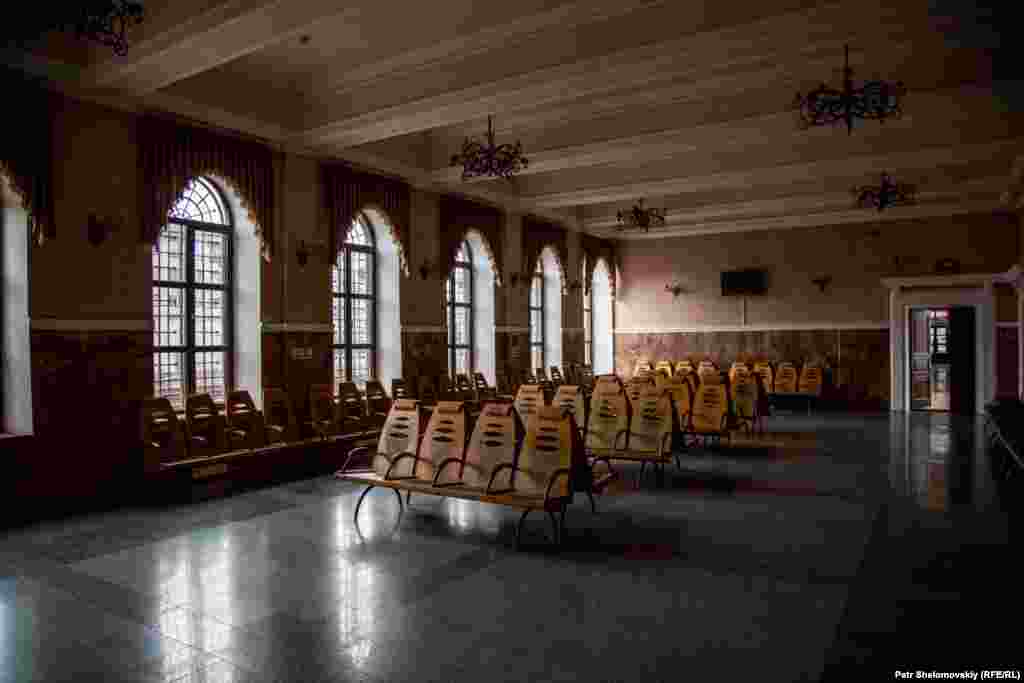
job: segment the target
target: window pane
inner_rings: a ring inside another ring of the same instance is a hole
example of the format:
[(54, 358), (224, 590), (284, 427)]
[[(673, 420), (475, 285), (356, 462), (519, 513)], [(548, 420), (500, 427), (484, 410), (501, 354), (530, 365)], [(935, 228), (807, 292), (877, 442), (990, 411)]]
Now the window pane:
[(337, 392), (337, 388), (340, 383), (347, 381), (346, 374), (346, 353), (344, 349), (335, 349), (333, 355), (334, 381), (333, 391)]
[(460, 345), (464, 345), (469, 344), (469, 312), (467, 308), (463, 307), (456, 307), (455, 312), (455, 344)]
[(212, 352), (196, 352), (195, 357), (195, 379), (196, 393), (208, 393), (216, 401), (224, 400), (225, 372), (225, 353), (217, 350)]
[(541, 311), (531, 310), (530, 313), (530, 327), (531, 343), (539, 343), (543, 341), (542, 328)]
[(222, 225), (228, 225), (227, 217), (217, 192), (208, 182), (200, 178), (196, 178), (189, 182), (181, 196), (169, 212), (169, 216)]
[(365, 383), (370, 377), (370, 351), (365, 349), (356, 349), (352, 351), (352, 381), (356, 383), (360, 388), (364, 388)]
[(181, 346), (185, 345), (184, 332), (184, 303), (185, 289), (170, 287), (153, 287), (154, 334), (154, 343), (155, 347), (174, 346)]
[(345, 339), (346, 333), (345, 327), (344, 298), (340, 297), (332, 297), (332, 316), (334, 332), (334, 344), (341, 345), (346, 343)]
[(345, 293), (346, 289), (345, 266), (345, 254), (343, 250), (340, 254), (336, 264), (332, 268), (332, 293), (340, 294)]
[(193, 257), (194, 279), (197, 284), (226, 284), (226, 235), (196, 229), (193, 239)]
[(346, 239), (346, 242), (357, 245), (370, 246), (371, 242), (369, 235), (369, 229), (361, 219), (357, 218), (352, 224)]
[(371, 260), (373, 255), (360, 252), (352, 252), (351, 257), (351, 292), (358, 294), (372, 294)]
[(469, 282), (468, 272), (466, 268), (454, 268), (454, 279), (455, 301), (458, 303), (469, 303), (470, 299), (469, 288), (468, 286)]
[(210, 290), (200, 289), (194, 291), (194, 342), (196, 346), (219, 346), (225, 344), (224, 331), (224, 292), (220, 290)]
[(454, 307), (450, 305), (448, 306), (446, 322), (447, 320), (447, 334), (448, 340), (447, 342), (449, 347), (453, 345), (454, 333), (453, 335), (454, 329), (453, 313)]
[(462, 242), (456, 255), (456, 262), (469, 263), (468, 249), (466, 242)]
[(370, 319), (369, 310), (370, 300), (352, 299), (351, 304), (352, 344), (371, 344)]
[(455, 368), (457, 373), (463, 373), (470, 374), (469, 359), (469, 349), (457, 349), (455, 352)]
[(159, 352), (154, 355), (154, 396), (167, 398), (175, 409), (184, 409), (184, 365), (183, 354), (176, 352)]
[(530, 307), (537, 308), (542, 307), (541, 286), (542, 279), (538, 278), (534, 278), (531, 289), (530, 300)]
[(153, 249), (153, 263), (154, 267), (153, 276), (154, 281), (163, 281), (180, 282), (184, 281), (185, 247), (184, 230), (182, 226), (175, 224), (168, 224), (162, 231), (159, 238), (159, 249)]

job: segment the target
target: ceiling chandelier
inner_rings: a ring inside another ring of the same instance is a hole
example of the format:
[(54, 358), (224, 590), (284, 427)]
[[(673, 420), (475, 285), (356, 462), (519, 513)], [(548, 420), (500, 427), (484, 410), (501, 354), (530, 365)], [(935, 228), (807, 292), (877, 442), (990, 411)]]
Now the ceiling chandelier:
[(643, 207), (643, 200), (639, 200), (628, 212), (619, 211), (617, 214), (618, 225), (617, 230), (622, 231), (628, 228), (641, 228), (647, 233), (651, 225), (665, 225), (665, 208), (660, 209), (646, 208)]
[(857, 197), (856, 204), (862, 208), (873, 208), (881, 211), (890, 206), (913, 204), (916, 189), (913, 185), (894, 182), (887, 173), (882, 173), (880, 185), (873, 186), (869, 185), (853, 188), (851, 192)]
[(855, 88), (852, 79), (853, 71), (849, 65), (849, 49), (846, 45), (842, 90), (837, 90), (823, 83), (806, 95), (797, 94), (793, 106), (799, 110), (802, 128), (821, 125), (830, 125), (843, 122), (851, 134), (854, 119), (877, 120), (884, 122), (887, 117), (899, 117), (902, 113), (900, 100), (907, 93), (903, 82), (890, 83), (878, 80), (866, 81), (862, 86)]
[(528, 165), (528, 160), (522, 155), (522, 143), (496, 145), (491, 116), (489, 114), (486, 144), (469, 138), (465, 139), (461, 153), (451, 157), (451, 166), (463, 165), (462, 181), (476, 177), (502, 177), (508, 180)]
[(144, 18), (144, 9), (142, 3), (129, 0), (81, 0), (73, 3), (60, 4), (58, 9), (48, 3), (39, 3), (23, 11), (16, 28), (14, 42), (23, 46), (36, 40), (42, 35), (50, 31), (74, 32), (78, 38), (88, 39), (111, 48), (115, 54), (122, 56), (128, 53), (128, 30), (135, 25), (141, 24)]

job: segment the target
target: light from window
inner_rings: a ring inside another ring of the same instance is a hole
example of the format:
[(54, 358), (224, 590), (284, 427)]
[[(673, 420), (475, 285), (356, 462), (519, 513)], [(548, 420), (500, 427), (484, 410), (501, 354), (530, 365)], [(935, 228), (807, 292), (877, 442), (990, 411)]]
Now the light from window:
[(539, 368), (545, 368), (545, 358), (544, 291), (545, 283), (541, 261), (539, 257), (533, 277), (531, 288), (529, 305), (530, 325), (531, 372)]
[(473, 274), (470, 248), (467, 242), (463, 241), (456, 255), (455, 262), (446, 287), (446, 300), (450, 374), (470, 374), (474, 371), (473, 356)]
[(333, 374), (333, 391), (337, 392), (339, 383), (350, 381), (363, 389), (367, 381), (375, 377), (376, 329), (376, 258), (373, 233), (367, 218), (361, 213), (353, 222), (332, 268)]

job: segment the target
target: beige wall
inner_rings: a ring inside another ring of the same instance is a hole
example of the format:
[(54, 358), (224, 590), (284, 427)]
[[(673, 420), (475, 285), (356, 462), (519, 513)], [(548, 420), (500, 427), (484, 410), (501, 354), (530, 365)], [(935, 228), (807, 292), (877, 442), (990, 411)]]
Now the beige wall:
[[(688, 237), (662, 240), (639, 240), (620, 243), (622, 274), (617, 298), (616, 323), (618, 330), (662, 330), (685, 327), (742, 325), (744, 298), (720, 296), (720, 271), (743, 268), (763, 268), (769, 271), (767, 294), (746, 298), (746, 325), (764, 326), (852, 324), (887, 321), (886, 292), (880, 281), (883, 276), (932, 273), (936, 260), (947, 257), (960, 259), (963, 272), (999, 272), (1013, 264), (1017, 252), (1018, 228), (1013, 218), (999, 214), (960, 216), (936, 219)], [(665, 284), (677, 279), (686, 290), (678, 298), (665, 291)], [(810, 280), (826, 275), (833, 277), (824, 293)]]

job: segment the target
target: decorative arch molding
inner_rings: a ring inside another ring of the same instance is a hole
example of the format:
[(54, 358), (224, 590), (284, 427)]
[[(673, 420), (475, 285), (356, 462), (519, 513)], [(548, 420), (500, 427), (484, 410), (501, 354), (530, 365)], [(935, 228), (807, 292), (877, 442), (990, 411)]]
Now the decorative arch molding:
[(22, 75), (0, 66), (0, 85), (7, 101), (13, 103), (5, 112), (6, 134), (0, 147), (0, 173), (6, 176), (11, 190), (19, 199), (28, 216), (28, 227), (33, 240), (38, 246), (57, 236), (53, 215), (53, 117), (55, 109), (54, 94)]
[(406, 278), (410, 275), (408, 259), (409, 249), (409, 233), (411, 222), (411, 196), (409, 186), (405, 183), (391, 178), (357, 171), (343, 164), (320, 164), (324, 203), (330, 243), (330, 254), (336, 255), (341, 246), (353, 220), (360, 211), (373, 210), (385, 218), (384, 223), (397, 249), (401, 271)]
[(581, 237), (581, 249), (584, 255), (587, 270), (584, 274), (584, 286), (589, 293), (593, 278), (593, 272), (598, 260), (604, 260), (608, 270), (612, 296), (616, 293), (617, 253), (613, 242), (584, 233)]
[(556, 225), (528, 216), (523, 219), (522, 242), (522, 250), (524, 261), (524, 273), (529, 274), (535, 270), (540, 257), (545, 248), (551, 248), (561, 272), (561, 287), (563, 296), (568, 294), (568, 254), (566, 234), (564, 229)]
[(459, 247), (470, 232), (475, 232), (480, 236), (492, 268), (495, 284), (502, 287), (502, 259), (500, 247), (503, 243), (503, 222), (500, 210), (446, 195), (441, 198), (440, 215), (440, 232), (442, 255), (442, 271), (445, 278), (451, 273)]
[(167, 215), (191, 179), (198, 176), (211, 176), (230, 186), (238, 196), (261, 242), (264, 260), (270, 260), (275, 245), (274, 214), (275, 208), (274, 151), (262, 143), (221, 135), (209, 130), (179, 124), (150, 115), (140, 117), (138, 126), (139, 164), (141, 174), (142, 238), (145, 243), (155, 244), (166, 221)]

